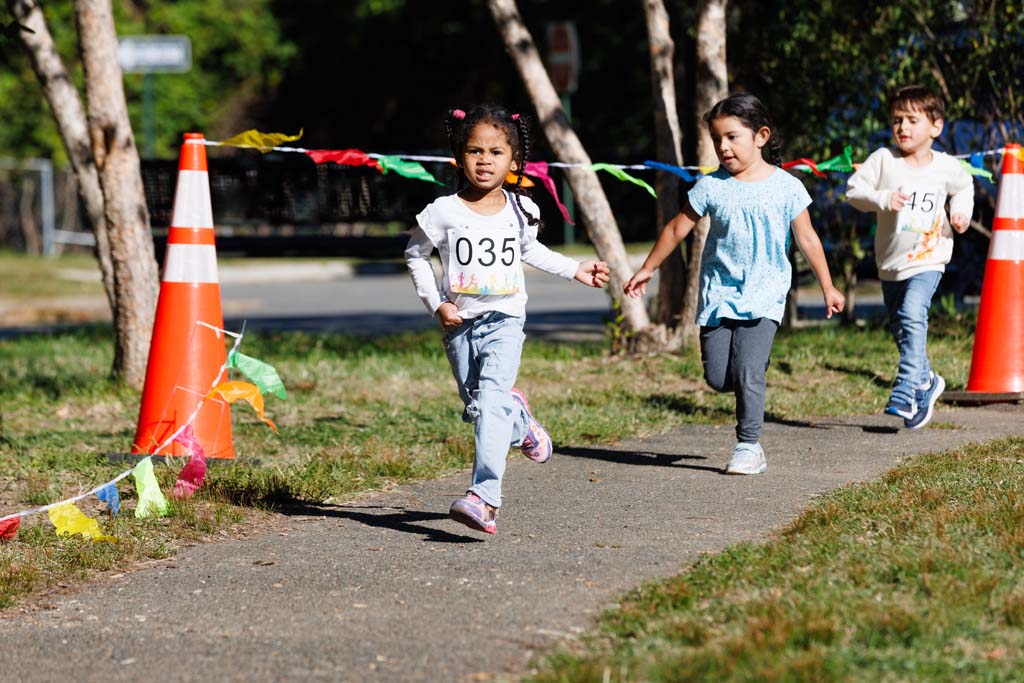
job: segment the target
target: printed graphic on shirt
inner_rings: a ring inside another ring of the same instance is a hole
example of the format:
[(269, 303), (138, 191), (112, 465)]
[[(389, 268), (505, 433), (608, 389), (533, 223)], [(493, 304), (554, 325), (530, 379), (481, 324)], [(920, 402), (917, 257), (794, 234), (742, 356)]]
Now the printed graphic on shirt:
[(924, 186), (904, 186), (899, 189), (902, 194), (909, 196), (897, 216), (897, 230), (901, 232), (912, 232), (922, 234), (930, 233), (934, 228), (936, 216), (939, 209), (938, 201), (939, 193), (935, 188)]
[(936, 215), (933, 224), (932, 229), (920, 235), (914, 246), (908, 254), (908, 261), (918, 261), (931, 259), (935, 251), (940, 245), (942, 223), (940, 215)]
[(459, 227), (448, 230), (449, 248), (449, 261), (447, 270), (449, 277), (450, 290), (455, 293), (479, 295), (510, 295), (520, 293), (521, 287), (520, 245), (516, 229)]

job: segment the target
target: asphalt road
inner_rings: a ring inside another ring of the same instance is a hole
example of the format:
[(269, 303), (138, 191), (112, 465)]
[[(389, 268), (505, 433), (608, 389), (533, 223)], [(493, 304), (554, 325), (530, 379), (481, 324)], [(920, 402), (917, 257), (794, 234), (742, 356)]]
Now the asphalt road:
[(6, 611), (0, 618), (0, 670), (3, 680), (26, 683), (60, 681), (120, 681), (413, 682), (507, 680), (530, 670), (531, 658), (579, 637), (601, 610), (614, 606), (621, 593), (647, 580), (677, 574), (701, 553), (718, 551), (738, 541), (764, 541), (824, 491), (876, 477), (910, 456), (1024, 432), (1024, 408), (940, 409), (941, 429), (895, 430), (891, 417), (875, 416), (766, 424), (763, 440), (770, 468), (764, 477), (722, 476), (733, 441), (732, 427), (684, 426), (661, 436), (604, 446), (561, 446), (546, 466), (512, 456), (497, 537), (484, 537), (446, 519), (447, 507), (467, 485), (467, 472), (342, 504), (293, 508), (286, 524), (274, 533), (194, 547), (135, 572), (101, 577), (77, 592), (52, 596), (45, 608)]

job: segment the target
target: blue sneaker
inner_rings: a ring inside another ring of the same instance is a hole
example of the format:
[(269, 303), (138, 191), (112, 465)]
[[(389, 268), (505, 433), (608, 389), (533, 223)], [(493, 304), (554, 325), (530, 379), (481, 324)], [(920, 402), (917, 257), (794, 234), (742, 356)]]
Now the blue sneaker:
[(918, 408), (914, 415), (909, 419), (904, 420), (905, 427), (909, 429), (919, 429), (928, 424), (932, 418), (935, 404), (945, 389), (945, 380), (936, 373), (932, 372), (930, 385), (926, 388), (917, 390), (915, 397)]
[(909, 403), (897, 397), (890, 397), (890, 398), (884, 410), (885, 414), (903, 418), (905, 421), (913, 418), (917, 412), (916, 402), (913, 401)]

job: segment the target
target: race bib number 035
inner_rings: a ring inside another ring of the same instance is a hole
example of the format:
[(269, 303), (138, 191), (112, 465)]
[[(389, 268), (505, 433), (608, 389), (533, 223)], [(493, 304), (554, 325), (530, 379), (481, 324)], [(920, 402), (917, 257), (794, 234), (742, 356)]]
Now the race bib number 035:
[(456, 293), (482, 295), (508, 295), (520, 293), (521, 288), (521, 258), (518, 231), (511, 229), (485, 228), (453, 228), (448, 231), (449, 247), (448, 273), (451, 291)]
[(933, 188), (915, 186), (902, 188), (900, 191), (908, 197), (897, 216), (897, 230), (918, 233), (928, 233), (933, 230), (938, 209), (938, 192)]

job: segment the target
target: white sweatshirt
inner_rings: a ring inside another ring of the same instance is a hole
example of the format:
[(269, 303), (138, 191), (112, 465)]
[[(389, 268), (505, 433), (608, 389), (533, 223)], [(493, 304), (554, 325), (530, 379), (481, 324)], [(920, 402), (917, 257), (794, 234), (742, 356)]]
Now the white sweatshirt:
[[(518, 239), (522, 263), (572, 281), (579, 267), (579, 262), (550, 250), (537, 240), (537, 226), (530, 226), (526, 218), (515, 204), (515, 198), (505, 190), (506, 206), (497, 214), (490, 216), (479, 215), (454, 194), (438, 198), (416, 216), (417, 226), (413, 230), (405, 253), (405, 257), (417, 294), (432, 315), (442, 303), (449, 301), (457, 306), (460, 317), (465, 319), (478, 317), (493, 310), (516, 316), (525, 316), (527, 296), (524, 284), (517, 293), (505, 295), (487, 295), (452, 292), (449, 280), (449, 230), (481, 228), (513, 229)], [(443, 268), (442, 284), (438, 284), (430, 259), (432, 252), (437, 249)], [(524, 210), (531, 216), (540, 217), (539, 209), (530, 198), (522, 196)], [(520, 263), (518, 276), (520, 283), (524, 282)]]
[[(859, 210), (877, 212), (877, 229), (875, 237), (875, 253), (880, 279), (886, 281), (902, 281), (922, 272), (944, 270), (952, 255), (953, 233), (945, 207), (948, 197), (950, 214), (972, 215), (974, 191), (973, 180), (956, 159), (942, 152), (933, 151), (933, 161), (925, 167), (914, 167), (907, 164), (897, 151), (882, 147), (872, 153), (848, 181), (846, 195), (850, 204)], [(913, 202), (908, 202), (908, 209), (900, 212), (889, 210), (891, 195), (898, 191), (913, 195)], [(909, 214), (909, 203), (930, 210), (934, 204), (934, 218), (926, 224), (914, 222), (919, 217), (932, 215), (923, 213)]]

